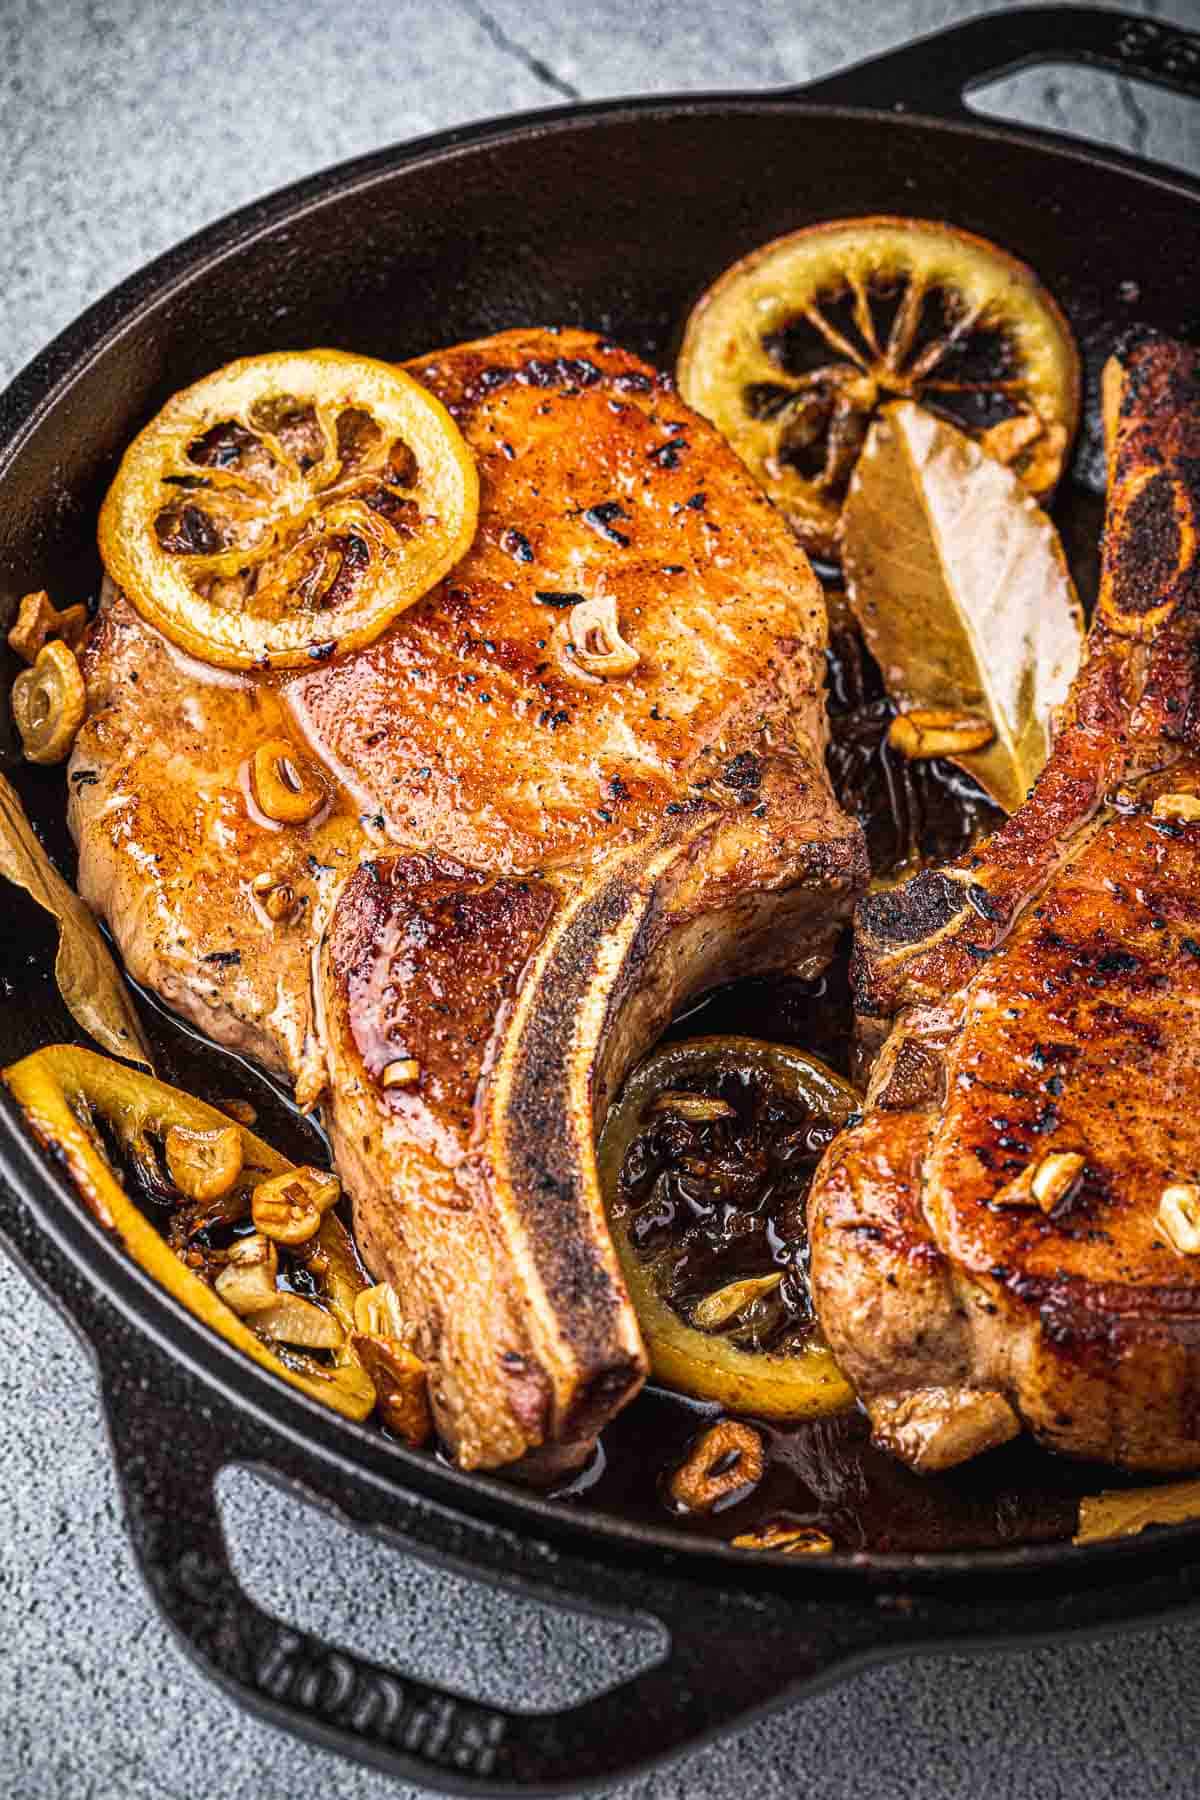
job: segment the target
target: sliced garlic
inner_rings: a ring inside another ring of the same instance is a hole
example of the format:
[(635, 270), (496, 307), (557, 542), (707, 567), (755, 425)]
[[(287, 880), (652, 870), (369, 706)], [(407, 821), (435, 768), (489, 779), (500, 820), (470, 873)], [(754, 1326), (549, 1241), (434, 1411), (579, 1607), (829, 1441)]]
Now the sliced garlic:
[(717, 1097), (681, 1091), (668, 1090), (658, 1095), (649, 1110), (653, 1113), (669, 1113), (680, 1117), (690, 1123), (701, 1123), (712, 1122), (719, 1119), (736, 1117), (736, 1109), (724, 1100)]
[(267, 915), (273, 922), (282, 923), (292, 920), (296, 911), (296, 896), (290, 883), (282, 882), (269, 892), (263, 903)]
[(355, 1329), (360, 1333), (402, 1339), (405, 1333), (405, 1323), (398, 1296), (391, 1284), (384, 1282), (362, 1290), (355, 1296), (353, 1312)]
[(1047, 1215), (1069, 1193), (1084, 1168), (1086, 1159), (1080, 1152), (1050, 1152), (992, 1196), (992, 1205), (1016, 1208), (1039, 1206)]
[(263, 1236), (257, 1234), (238, 1241), (230, 1250), (227, 1265), (216, 1278), (215, 1289), (220, 1298), (240, 1317), (253, 1316), (273, 1306), (279, 1297), (276, 1282), (278, 1271), (278, 1257), (274, 1245)]
[(189, 1200), (208, 1201), (222, 1197), (231, 1191), (242, 1171), (244, 1158), (242, 1134), (236, 1123), (222, 1129), (207, 1132), (173, 1124), (165, 1134), (164, 1149), (168, 1172), (174, 1185)]
[(915, 708), (894, 718), (888, 730), (888, 743), (911, 760), (960, 755), (983, 748), (995, 738), (994, 726), (986, 719), (975, 714), (959, 714), (948, 710), (929, 708)]
[(1200, 1254), (1200, 1187), (1193, 1183), (1170, 1184), (1163, 1190), (1156, 1218), (1157, 1223), (1179, 1254), (1188, 1256)]
[(385, 1089), (396, 1087), (406, 1088), (414, 1086), (419, 1082), (421, 1074), (421, 1065), (418, 1060), (411, 1058), (401, 1058), (389, 1063), (382, 1072), (381, 1081)]
[(1006, 464), (1012, 463), (1025, 450), (1043, 434), (1046, 426), (1035, 411), (1015, 413), (982, 433), (978, 440), (980, 445), (989, 455)]
[(9, 647), (28, 665), (34, 664), (40, 651), (51, 638), (60, 638), (73, 650), (78, 649), (87, 624), (87, 608), (82, 605), (71, 606), (60, 612), (50, 600), (48, 593), (43, 590), (26, 594), (21, 600), (16, 622), (8, 634)]
[(1193, 822), (1200, 818), (1200, 796), (1184, 793), (1168, 793), (1159, 795), (1153, 802), (1152, 813), (1154, 818), (1162, 820), (1173, 820), (1185, 822)]
[(262, 813), (275, 822), (298, 824), (312, 819), (325, 803), (326, 796), (323, 784), (309, 760), (299, 755), (286, 737), (267, 740), (257, 748), (252, 759), (252, 782), (255, 798)]
[(829, 1535), (817, 1528), (796, 1526), (779, 1522), (766, 1526), (761, 1532), (738, 1535), (731, 1540), (734, 1547), (761, 1552), (774, 1551), (789, 1554), (827, 1554), (834, 1550), (834, 1542)]
[(631, 673), (641, 662), (640, 654), (621, 637), (615, 598), (605, 595), (578, 602), (556, 630), (559, 663), (566, 674), (590, 684)]
[(300, 1166), (263, 1181), (256, 1186), (252, 1196), (251, 1211), (256, 1230), (271, 1240), (294, 1248), (311, 1240), (319, 1231), (322, 1218), (340, 1199), (340, 1183), (334, 1175), (306, 1166)]
[(1082, 1173), (1086, 1159), (1079, 1152), (1052, 1152), (1041, 1159), (1034, 1173), (1031, 1184), (1032, 1196), (1045, 1213), (1049, 1213), (1067, 1195)]
[(336, 1318), (323, 1308), (295, 1294), (285, 1292), (279, 1294), (270, 1306), (254, 1313), (253, 1328), (262, 1336), (300, 1349), (319, 1350), (336, 1350), (345, 1342), (345, 1333)]
[(52, 765), (67, 758), (87, 711), (85, 684), (74, 653), (66, 643), (56, 638), (44, 644), (32, 666), (19, 673), (12, 684), (11, 701), (13, 716), (21, 737), (25, 758), (38, 765)]
[(297, 898), (292, 883), (286, 879), (278, 877), (269, 871), (264, 871), (254, 877), (250, 884), (251, 890), (262, 906), (268, 918), (275, 923), (287, 922), (295, 916), (297, 909)]
[(672, 1499), (681, 1510), (705, 1514), (728, 1495), (755, 1487), (762, 1478), (766, 1464), (763, 1440), (759, 1433), (742, 1421), (722, 1419), (704, 1432), (694, 1444), (687, 1459), (670, 1477), (668, 1488)]
[(761, 1277), (736, 1280), (705, 1296), (694, 1308), (692, 1314), (692, 1322), (703, 1330), (715, 1330), (728, 1322), (758, 1298), (777, 1289), (783, 1280), (782, 1270)]

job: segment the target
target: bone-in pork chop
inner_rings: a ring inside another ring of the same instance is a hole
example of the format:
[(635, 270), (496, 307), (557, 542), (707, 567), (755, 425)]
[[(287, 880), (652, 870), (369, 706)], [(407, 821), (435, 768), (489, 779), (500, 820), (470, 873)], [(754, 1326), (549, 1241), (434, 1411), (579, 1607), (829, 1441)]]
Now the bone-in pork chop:
[[(452, 575), (369, 647), (294, 675), (227, 675), (188, 661), (110, 591), (85, 652), (89, 713), (69, 777), (83, 897), (110, 923), (130, 970), (216, 1038), (291, 1076), (306, 1105), (323, 1095), (339, 1171), (352, 1197), (358, 1242), (375, 1277), (392, 1281), (417, 1332), (440, 1432), (466, 1467), (570, 1460), (643, 1380), (645, 1353), (609, 1240), (593, 1164), (592, 1126), (624, 1072), (689, 993), (746, 971), (819, 968), (865, 872), (860, 832), (836, 808), (824, 770), (823, 599), (804, 556), (733, 454), (652, 369), (592, 334), (522, 330), (408, 365), (450, 407), (479, 464), (482, 503), (476, 543)], [(309, 824), (277, 826), (258, 809), (246, 770), (257, 745), (282, 735), (322, 766), (330, 802)], [(581, 601), (601, 601), (637, 663), (607, 674), (566, 641)]]
[(878, 1440), (919, 1469), (944, 1468), (1027, 1428), (1051, 1448), (1139, 1468), (1169, 1470), (1200, 1465), (1200, 669), (1200, 355), (1177, 343), (1143, 338), (1105, 371), (1111, 480), (1100, 597), (1087, 654), (1050, 761), (1030, 798), (995, 837), (961, 862), (860, 904), (857, 952), (863, 1025), (877, 1038), (892, 1025), (873, 1073), (864, 1122), (831, 1147), (809, 1197), (814, 1289), (823, 1330), (870, 1412)]

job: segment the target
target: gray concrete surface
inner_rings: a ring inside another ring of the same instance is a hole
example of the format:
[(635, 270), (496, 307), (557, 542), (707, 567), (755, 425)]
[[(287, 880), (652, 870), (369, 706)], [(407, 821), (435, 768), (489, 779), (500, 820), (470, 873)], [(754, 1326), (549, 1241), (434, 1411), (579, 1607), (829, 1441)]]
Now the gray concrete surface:
[[(623, 92), (796, 83), (983, 7), (914, 0), (855, 6), (844, 0), (588, 0), (504, 0), (321, 6), (278, 0), (217, 0), (189, 8), (158, 0), (0, 0), (0, 380), (105, 288), (182, 235), (254, 195), (352, 153), (480, 115)], [(92, 1369), (73, 1335), (0, 1254), (0, 1800), (294, 1800), (382, 1800), (395, 1786), (248, 1720), (200, 1678), (168, 1637), (140, 1586), (122, 1535)], [(619, 1791), (630, 1798), (810, 1795), (813, 1800), (1104, 1800), (1198, 1794), (1200, 1625), (1144, 1632), (1119, 1642), (980, 1658), (924, 1659), (867, 1674)], [(541, 1610), (378, 1552), (320, 1518), (292, 1516), (278, 1494), (241, 1470), (222, 1478), (225, 1515), (245, 1583), (262, 1603), (368, 1653), (495, 1700), (542, 1706), (581, 1696), (635, 1666), (648, 1646), (630, 1632)], [(1098, 76), (1054, 68), (998, 83), (985, 95), (988, 110), (1115, 142), (1165, 160), (1200, 168), (1200, 118), (1184, 101)], [(1197, 0), (1173, 0), (1166, 16), (1200, 25)]]

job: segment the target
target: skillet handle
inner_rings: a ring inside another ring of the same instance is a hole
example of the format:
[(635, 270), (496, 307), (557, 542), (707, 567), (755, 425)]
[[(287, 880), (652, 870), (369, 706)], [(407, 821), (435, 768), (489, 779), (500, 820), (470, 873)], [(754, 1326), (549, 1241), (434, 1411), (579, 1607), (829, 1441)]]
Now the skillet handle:
[[(844, 1592), (766, 1567), (731, 1570), (683, 1561), (657, 1549), (605, 1549), (605, 1561), (468, 1513), (402, 1486), (401, 1465), (383, 1442), (371, 1440), (352, 1465), (338, 1429), (300, 1408), (282, 1383), (270, 1411), (226, 1396), (217, 1369), (192, 1363), (83, 1275), (64, 1249), (0, 1180), (0, 1242), (68, 1317), (96, 1358), (129, 1536), (146, 1583), (160, 1611), (191, 1657), (240, 1702), (279, 1727), (438, 1793), (478, 1795), (574, 1794), (680, 1752), (802, 1685), (831, 1679), (867, 1653), (900, 1648), (923, 1632), (904, 1612), (884, 1613), (852, 1583)], [(386, 1543), (546, 1603), (662, 1627), (670, 1640), (665, 1659), (612, 1690), (554, 1713), (532, 1714), (481, 1704), (380, 1665), (280, 1622), (253, 1603), (239, 1586), (224, 1537), (214, 1490), (221, 1468), (234, 1463), (255, 1469)]]
[(795, 90), (819, 101), (956, 118), (970, 117), (964, 98), (977, 86), (1027, 66), (1056, 61), (1088, 65), (1200, 99), (1200, 34), (1148, 17), (1097, 8), (1053, 5), (986, 14), (959, 24)]
[[(865, 1591), (852, 1577), (805, 1581), (805, 1571), (746, 1563), (734, 1569), (606, 1542), (604, 1560), (470, 1513), (402, 1486), (397, 1457), (372, 1437), (350, 1463), (339, 1421), (314, 1416), (282, 1382), (268, 1411), (223, 1388), (219, 1367), (187, 1360), (154, 1306), (139, 1324), (127, 1308), (141, 1283), (119, 1298), (93, 1283), (47, 1221), (38, 1219), (0, 1178), (0, 1243), (36, 1287), (64, 1313), (96, 1360), (130, 1542), (155, 1604), (191, 1658), (245, 1707), (285, 1730), (436, 1793), (478, 1796), (576, 1794), (671, 1757), (801, 1688), (829, 1683), (869, 1656), (896, 1654), (934, 1633), (922, 1607)], [(239, 1586), (222, 1529), (214, 1487), (223, 1466), (246, 1465), (384, 1543), (547, 1604), (661, 1628), (670, 1640), (664, 1659), (611, 1690), (557, 1712), (534, 1714), (479, 1703), (380, 1665), (283, 1623), (253, 1604)]]
[[(487, 1795), (582, 1791), (682, 1750), (802, 1682), (814, 1681), (879, 1639), (881, 1624), (870, 1606), (813, 1608), (811, 1619), (768, 1590), (757, 1597), (640, 1568), (633, 1579), (452, 1511), (341, 1466), (324, 1470), (267, 1426), (256, 1425), (249, 1439), (227, 1408), (202, 1407), (197, 1396), (163, 1406), (156, 1379), (145, 1384), (145, 1339), (133, 1364), (102, 1350), (103, 1390), (130, 1537), (156, 1604), (193, 1658), (240, 1702), (276, 1725), (435, 1792)], [(213, 1492), (220, 1468), (235, 1460), (281, 1481), (299, 1500), (316, 1502), (406, 1550), (463, 1563), (471, 1573), (501, 1573), (534, 1598), (600, 1610), (603, 1597), (631, 1588), (632, 1619), (661, 1622), (671, 1639), (666, 1659), (614, 1689), (553, 1714), (521, 1713), (475, 1702), (388, 1668), (275, 1620), (244, 1595), (232, 1567)], [(157, 1374), (177, 1386), (177, 1372), (163, 1355)], [(306, 1460), (302, 1482), (290, 1472)]]

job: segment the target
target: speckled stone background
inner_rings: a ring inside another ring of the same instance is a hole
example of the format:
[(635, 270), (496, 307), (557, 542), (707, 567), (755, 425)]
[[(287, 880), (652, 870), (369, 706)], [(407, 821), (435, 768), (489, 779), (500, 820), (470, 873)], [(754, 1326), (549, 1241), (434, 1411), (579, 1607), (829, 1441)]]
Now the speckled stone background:
[[(179, 237), (255, 195), (351, 154), (477, 116), (620, 93), (797, 83), (982, 8), (933, 0), (688, 0), (567, 0), (377, 0), (372, 6), (308, 4), (308, 0), (0, 0), (0, 378), (5, 380), (88, 301)], [(141, 1587), (123, 1536), (91, 1365), (70, 1330), (0, 1254), (0, 1800), (379, 1800), (402, 1789), (249, 1720), (199, 1676), (168, 1637)], [(640, 1799), (811, 1796), (813, 1800), (1123, 1800), (1200, 1795), (1200, 1622), (1107, 1642), (986, 1658), (923, 1659), (869, 1673), (619, 1790)], [(225, 1473), (223, 1508), (244, 1581), (261, 1603), (378, 1658), (499, 1702), (538, 1706), (579, 1698), (635, 1667), (653, 1646), (630, 1631), (546, 1611), (370, 1548), (320, 1517), (293, 1517), (281, 1495), (244, 1471)], [(975, 102), (998, 115), (1052, 125), (1200, 170), (1200, 109), (1166, 95), (1078, 70), (1044, 69), (998, 84)], [(1172, 0), (1167, 16), (1200, 27), (1198, 0)]]

